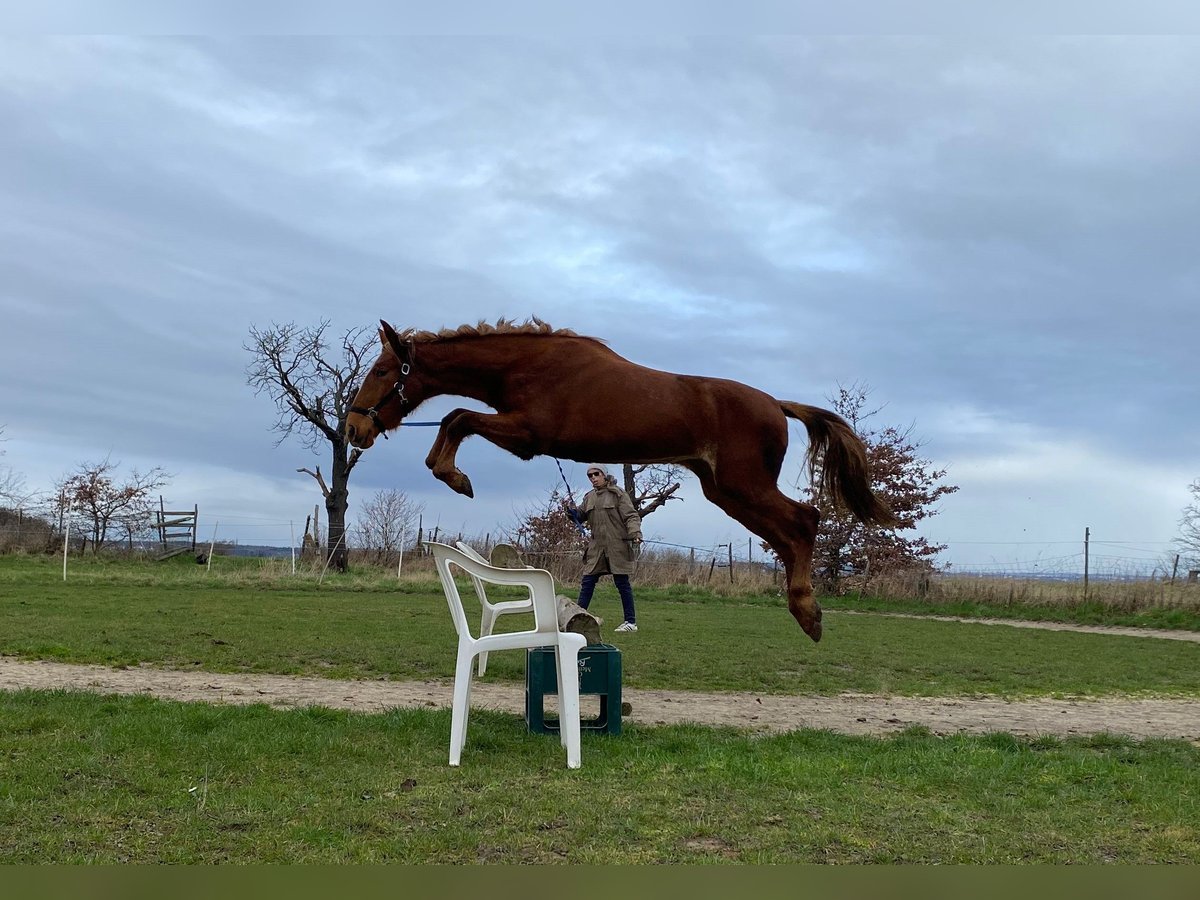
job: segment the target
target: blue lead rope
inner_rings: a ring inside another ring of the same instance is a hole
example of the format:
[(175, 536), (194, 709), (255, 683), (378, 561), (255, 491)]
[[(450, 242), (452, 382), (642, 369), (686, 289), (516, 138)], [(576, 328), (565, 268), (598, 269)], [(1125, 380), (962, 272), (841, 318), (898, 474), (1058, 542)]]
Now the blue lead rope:
[(567, 511), (579, 534), (585, 537), (587, 536), (587, 532), (584, 526), (570, 487), (560, 462), (556, 457), (555, 460), (572, 506)]

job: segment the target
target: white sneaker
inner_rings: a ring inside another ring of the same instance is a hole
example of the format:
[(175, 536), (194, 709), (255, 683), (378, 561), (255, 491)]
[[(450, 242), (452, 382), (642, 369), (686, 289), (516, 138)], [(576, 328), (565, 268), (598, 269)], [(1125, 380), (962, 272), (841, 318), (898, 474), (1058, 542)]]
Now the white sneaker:
[(617, 633), (633, 633), (638, 631), (637, 625), (631, 622), (625, 621), (613, 630)]

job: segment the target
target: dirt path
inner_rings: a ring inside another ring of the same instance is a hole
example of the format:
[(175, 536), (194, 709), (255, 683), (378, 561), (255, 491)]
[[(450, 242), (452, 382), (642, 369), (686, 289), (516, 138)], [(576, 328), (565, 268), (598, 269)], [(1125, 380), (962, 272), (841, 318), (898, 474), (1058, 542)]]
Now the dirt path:
[[(1004, 731), (1020, 735), (1080, 735), (1107, 731), (1140, 738), (1159, 737), (1200, 740), (1200, 699), (1101, 699), (1008, 701), (995, 698), (920, 698), (851, 694), (823, 697), (626, 689), (623, 696), (634, 707), (625, 720), (645, 724), (695, 723), (734, 726), (761, 732), (779, 732), (802, 728), (820, 728), (848, 734), (883, 734), (922, 724), (937, 733)], [(338, 681), (319, 678), (173, 671), (152, 668), (120, 669), (0, 657), (0, 689), (71, 689), (130, 695), (147, 694), (164, 699), (239, 704), (265, 703), (281, 709), (313, 705), (372, 712), (398, 707), (448, 707), (452, 701), (450, 682)], [(473, 705), (521, 714), (524, 709), (523, 685), (477, 681), (472, 690)]]
[(912, 614), (880, 612), (863, 612), (848, 610), (837, 610), (838, 615), (867, 615), (911, 619), (920, 619), (945, 622), (952, 622), (1044, 630), (1065, 631), (1183, 641), (1200, 643), (1200, 632), (1193, 631), (1076, 624), (1027, 620), (1012, 620), (941, 616), (927, 616)]

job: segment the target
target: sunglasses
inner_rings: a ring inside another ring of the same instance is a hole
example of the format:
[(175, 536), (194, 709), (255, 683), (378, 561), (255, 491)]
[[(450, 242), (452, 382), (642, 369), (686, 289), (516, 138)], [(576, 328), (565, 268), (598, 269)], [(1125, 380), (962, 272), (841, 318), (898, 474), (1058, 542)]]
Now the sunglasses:
[(604, 473), (597, 471), (591, 471), (586, 474), (589, 478), (593, 477), (600, 476)]

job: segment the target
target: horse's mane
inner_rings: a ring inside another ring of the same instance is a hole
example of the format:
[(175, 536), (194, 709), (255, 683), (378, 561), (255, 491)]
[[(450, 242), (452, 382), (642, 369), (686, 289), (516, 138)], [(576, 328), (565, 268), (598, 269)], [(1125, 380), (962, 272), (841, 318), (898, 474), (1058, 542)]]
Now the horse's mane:
[(456, 328), (444, 328), (438, 331), (419, 331), (411, 329), (401, 334), (402, 338), (420, 343), (448, 341), (497, 335), (531, 335), (569, 337), (577, 337), (602, 343), (600, 339), (579, 334), (569, 329), (555, 329), (547, 323), (535, 316), (520, 323), (510, 319), (499, 318), (494, 325), (482, 320), (475, 325), (464, 324)]

